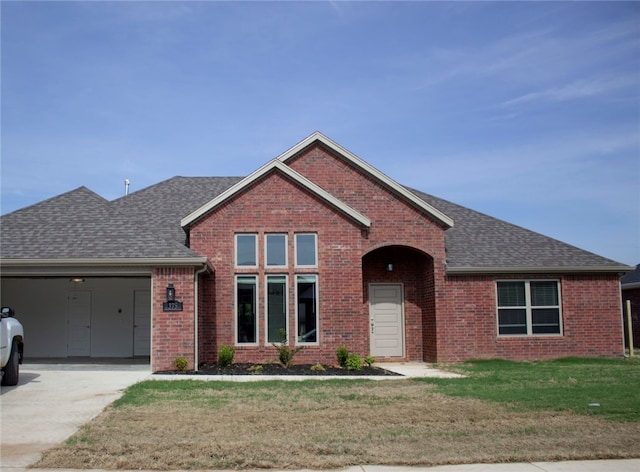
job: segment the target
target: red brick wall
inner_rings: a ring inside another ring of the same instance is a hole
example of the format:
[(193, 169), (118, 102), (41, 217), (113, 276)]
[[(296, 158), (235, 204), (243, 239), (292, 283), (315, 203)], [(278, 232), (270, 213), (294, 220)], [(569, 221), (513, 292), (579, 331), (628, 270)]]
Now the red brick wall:
[[(503, 358), (516, 360), (554, 358), (573, 356), (618, 357), (622, 355), (622, 326), (620, 321), (619, 280), (618, 275), (524, 275), (477, 276), (447, 276), (447, 311), (438, 314), (438, 361), (459, 361), (472, 358)], [(495, 281), (510, 278), (521, 280), (546, 279), (556, 279), (560, 281), (563, 334), (559, 336), (497, 336), (496, 296)]]
[[(373, 223), (363, 244), (363, 255), (384, 247), (397, 245), (414, 248), (424, 254), (429, 262), (425, 265), (426, 269), (420, 276), (420, 285), (423, 291), (423, 297), (420, 301), (421, 320), (412, 319), (409, 311), (408, 323), (421, 323), (419, 330), (415, 325), (407, 325), (406, 331), (407, 349), (407, 359), (436, 360), (437, 355), (436, 332), (436, 311), (438, 306), (444, 302), (443, 294), (445, 257), (444, 231), (441, 225), (422, 211), (415, 208), (383, 186), (376, 180), (366, 175), (322, 145), (318, 144), (309, 147), (286, 163), (297, 171), (371, 219)], [(378, 274), (382, 280), (368, 277), (366, 283), (384, 281), (385, 274)], [(417, 341), (418, 331), (422, 336), (422, 342)], [(404, 288), (411, 290), (412, 284)]]
[[(288, 275), (289, 291), (289, 332), (295, 332), (295, 274), (318, 274), (320, 327), (319, 345), (306, 347), (296, 355), (295, 361), (306, 363), (335, 362), (335, 348), (342, 343), (353, 347), (354, 351), (367, 352), (368, 346), (367, 320), (362, 311), (361, 229), (350, 219), (319, 201), (287, 178), (274, 171), (261, 181), (211, 213), (191, 230), (192, 249), (207, 256), (215, 267), (215, 277), (202, 281), (203, 291), (200, 316), (202, 329), (200, 335), (200, 362), (216, 361), (218, 349), (223, 345), (233, 346), (235, 341), (235, 302), (234, 297), (235, 275), (248, 274), (258, 275), (258, 346), (236, 346), (235, 362), (263, 362), (277, 359), (275, 348), (266, 341), (265, 324), (265, 275)], [(234, 268), (234, 235), (241, 232), (258, 233), (259, 268)], [(318, 252), (318, 267), (311, 269), (294, 269), (294, 233), (317, 232)], [(264, 268), (264, 237), (265, 233), (286, 233), (288, 237), (288, 269)], [(290, 336), (290, 345), (294, 343), (294, 336)]]
[[(215, 268), (215, 275), (201, 278), (199, 305), (199, 361), (214, 362), (221, 345), (235, 345), (235, 274), (254, 274), (258, 276), (258, 346), (236, 346), (236, 362), (264, 362), (276, 359), (276, 351), (265, 339), (265, 274), (288, 274), (289, 290), (289, 331), (295, 330), (295, 275), (301, 273), (318, 274), (319, 294), (319, 345), (307, 347), (294, 358), (299, 363), (336, 363), (335, 348), (343, 344), (357, 354), (368, 355), (369, 348), (368, 284), (374, 282), (403, 282), (405, 289), (405, 328), (406, 358), (411, 360), (446, 361), (494, 357), (517, 359), (555, 358), (570, 355), (593, 356), (621, 356), (622, 334), (619, 282), (616, 275), (595, 275), (557, 276), (551, 275), (511, 276), (445, 276), (444, 230), (440, 224), (323, 146), (316, 143), (287, 162), (292, 168), (372, 220), (371, 228), (363, 231), (357, 224), (288, 179), (274, 171), (207, 215), (191, 228), (191, 248), (208, 258)], [(538, 278), (561, 279), (563, 336), (497, 337), (495, 280), (499, 278), (533, 279)], [(289, 269), (271, 270), (264, 267), (264, 233), (288, 233)], [(256, 269), (234, 268), (234, 233), (249, 232), (258, 234), (259, 265)], [(294, 269), (294, 235), (298, 232), (312, 232), (318, 235), (318, 269)], [(396, 269), (391, 273), (384, 271), (384, 265), (391, 256)]]
[[(194, 267), (158, 267), (153, 270), (152, 281), (152, 344), (151, 367), (154, 372), (173, 369), (173, 363), (176, 357), (185, 357), (188, 361), (188, 368), (193, 370), (195, 362), (194, 285)], [(176, 295), (175, 300), (183, 302), (183, 312), (163, 312), (163, 304), (166, 300), (166, 287), (171, 282), (174, 286)]]

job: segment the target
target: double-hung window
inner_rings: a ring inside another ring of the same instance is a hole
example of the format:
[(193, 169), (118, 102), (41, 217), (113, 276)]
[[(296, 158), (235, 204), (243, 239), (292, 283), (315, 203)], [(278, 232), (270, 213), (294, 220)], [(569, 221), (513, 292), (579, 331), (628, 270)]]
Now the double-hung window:
[(498, 316), (498, 335), (556, 335), (561, 334), (561, 314), (559, 282), (554, 280), (516, 281), (497, 281)]

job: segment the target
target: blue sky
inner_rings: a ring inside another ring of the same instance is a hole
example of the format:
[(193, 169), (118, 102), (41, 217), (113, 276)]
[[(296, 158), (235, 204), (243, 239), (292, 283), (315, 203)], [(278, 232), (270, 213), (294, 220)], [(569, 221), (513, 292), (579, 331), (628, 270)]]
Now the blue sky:
[(110, 200), (123, 195), (125, 178), (131, 180), (131, 192), (174, 176), (244, 176), (318, 130), (401, 183), (556, 238), (623, 263), (640, 263), (640, 3), (630, 2), (163, 2), (1, 2), (1, 62), (1, 206), (3, 214), (84, 185)]

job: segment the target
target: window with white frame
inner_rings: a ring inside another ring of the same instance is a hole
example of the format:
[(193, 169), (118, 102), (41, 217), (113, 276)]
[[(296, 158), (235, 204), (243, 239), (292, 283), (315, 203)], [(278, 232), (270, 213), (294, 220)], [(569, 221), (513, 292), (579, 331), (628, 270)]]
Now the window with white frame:
[(235, 259), (237, 267), (257, 267), (257, 234), (235, 234)]
[(316, 234), (308, 233), (295, 234), (295, 256), (296, 258), (295, 263), (296, 267), (317, 267), (317, 238)]
[(313, 344), (318, 342), (318, 296), (317, 275), (296, 275), (296, 300), (297, 344)]
[(561, 334), (561, 315), (559, 282), (555, 280), (539, 280), (523, 281), (497, 281), (498, 319), (498, 335), (556, 335)]
[(239, 344), (253, 344), (257, 343), (257, 319), (258, 315), (257, 304), (257, 276), (236, 276), (236, 342)]
[(287, 307), (288, 303), (287, 277), (284, 275), (270, 275), (266, 277), (266, 317), (267, 343), (281, 342), (283, 338), (288, 339), (287, 335), (288, 331), (287, 327), (288, 311)]
[(287, 266), (287, 234), (267, 234), (265, 238), (265, 247), (266, 267), (283, 267)]

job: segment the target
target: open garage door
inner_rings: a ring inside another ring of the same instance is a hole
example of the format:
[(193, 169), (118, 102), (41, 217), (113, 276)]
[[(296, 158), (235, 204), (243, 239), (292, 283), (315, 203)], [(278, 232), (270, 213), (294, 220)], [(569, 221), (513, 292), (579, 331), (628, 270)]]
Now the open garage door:
[(59, 358), (70, 357), (121, 358), (146, 357), (150, 355), (151, 312), (150, 277), (8, 277), (1, 280), (2, 304), (12, 306), (24, 327), (28, 347), (25, 354), (28, 358)]

